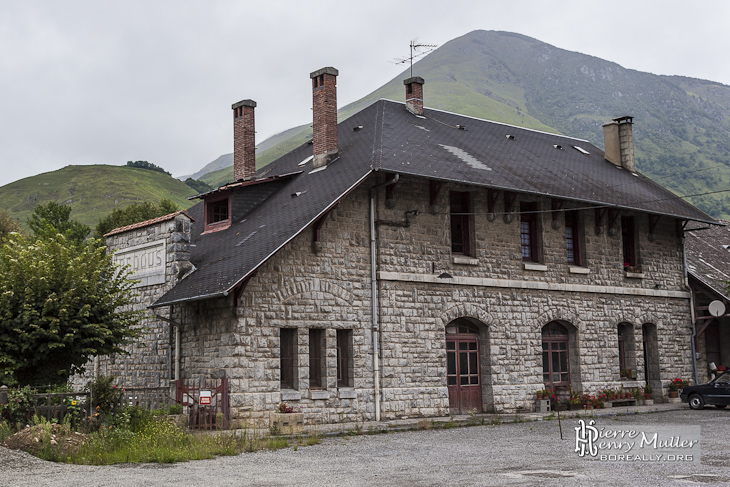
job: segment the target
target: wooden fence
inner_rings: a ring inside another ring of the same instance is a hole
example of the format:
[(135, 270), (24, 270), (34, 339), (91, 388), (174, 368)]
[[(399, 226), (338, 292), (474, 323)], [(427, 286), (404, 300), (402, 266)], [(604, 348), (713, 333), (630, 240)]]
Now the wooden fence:
[[(76, 425), (79, 421), (89, 417), (93, 414), (93, 392), (67, 392), (65, 393), (36, 393), (31, 396), (32, 411), (38, 416), (50, 421), (63, 422), (67, 415), (72, 415), (72, 424)], [(158, 388), (127, 388), (122, 390), (123, 394), (121, 402), (117, 405), (121, 407), (134, 406), (150, 411), (165, 408), (175, 403), (175, 397), (171, 396), (170, 387), (160, 387)], [(0, 405), (8, 402), (8, 388), (4, 386), (0, 388)]]
[(54, 419), (62, 423), (66, 416), (71, 415), (71, 421), (74, 426), (79, 421), (91, 415), (91, 408), (90, 393), (84, 392), (72, 393), (52, 393), (32, 394), (33, 408), (36, 415), (50, 421)]

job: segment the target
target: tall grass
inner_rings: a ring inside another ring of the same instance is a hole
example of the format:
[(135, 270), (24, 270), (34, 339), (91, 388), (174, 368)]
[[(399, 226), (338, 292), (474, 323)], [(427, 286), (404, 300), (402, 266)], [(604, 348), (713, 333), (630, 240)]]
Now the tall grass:
[(267, 438), (260, 438), (254, 435), (249, 436), (245, 430), (241, 435), (235, 432), (225, 432), (217, 434), (189, 433), (165, 418), (157, 417), (145, 423), (137, 433), (124, 429), (108, 429), (92, 435), (90, 441), (64, 461), (72, 463), (100, 465), (122, 463), (169, 463), (212, 458), (219, 456), (236, 455), (245, 451), (257, 451), (261, 449), (275, 449), (289, 447), (287, 439), (279, 437)]

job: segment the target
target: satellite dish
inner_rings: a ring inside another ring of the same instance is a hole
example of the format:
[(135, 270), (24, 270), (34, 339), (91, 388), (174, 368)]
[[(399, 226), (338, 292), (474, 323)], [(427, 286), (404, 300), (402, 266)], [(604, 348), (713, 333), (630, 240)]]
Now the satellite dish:
[(716, 316), (714, 317), (719, 317), (725, 314), (726, 310), (725, 304), (721, 301), (715, 300), (709, 304), (708, 309), (711, 315)]

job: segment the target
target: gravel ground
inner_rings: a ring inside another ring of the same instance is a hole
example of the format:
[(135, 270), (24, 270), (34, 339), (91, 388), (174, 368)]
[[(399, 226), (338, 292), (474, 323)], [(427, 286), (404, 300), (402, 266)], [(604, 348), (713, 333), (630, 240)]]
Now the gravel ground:
[(299, 485), (357, 486), (378, 484), (386, 486), (479, 485), (534, 485), (547, 486), (622, 485), (730, 485), (730, 410), (713, 409), (699, 411), (684, 409), (659, 413), (597, 418), (597, 426), (640, 425), (700, 425), (702, 434), (701, 465), (629, 463), (612, 463), (579, 457), (574, 451), (576, 419), (562, 421), (565, 440), (560, 439), (557, 421), (542, 421), (438, 430), (404, 432), (388, 434), (325, 438), (320, 445), (257, 453), (170, 465), (123, 465), (99, 467), (58, 464), (43, 461), (24, 453), (0, 448), (0, 485), (25, 486), (98, 486), (113, 485), (138, 487), (147, 485), (202, 486), (254, 485), (260, 486)]

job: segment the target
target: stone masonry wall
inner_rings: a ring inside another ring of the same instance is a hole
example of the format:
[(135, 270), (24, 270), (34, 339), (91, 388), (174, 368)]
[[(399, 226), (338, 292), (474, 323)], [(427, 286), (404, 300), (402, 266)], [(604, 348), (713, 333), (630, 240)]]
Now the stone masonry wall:
[[(642, 385), (646, 376), (642, 346), (645, 337), (649, 347), (649, 377), (658, 399), (672, 377), (691, 377), (689, 294), (685, 291), (681, 241), (675, 236), (675, 221), (662, 216), (650, 237), (648, 216), (637, 212), (635, 216), (641, 271), (628, 275), (623, 268), (621, 229), (610, 229), (604, 216), (600, 233), (595, 232), (594, 209), (566, 202), (566, 208), (580, 208), (585, 260), (582, 266), (565, 264), (564, 215), (540, 214), (542, 261), (526, 266), (520, 252), (519, 214), (505, 217), (501, 197), (492, 215), (487, 214), (487, 190), (450, 183), (442, 186), (435, 205), (429, 205), (429, 181), (402, 176), (393, 191), (393, 203), (385, 205), (383, 188), (378, 195), (378, 265), (380, 308), (381, 406), (382, 418), (445, 415), (450, 411), (446, 379), (445, 327), (456, 318), (467, 318), (480, 328), (483, 410), (507, 412), (534, 408), (534, 391), (542, 387), (542, 327), (557, 319), (570, 330), (571, 383), (574, 389), (592, 393), (601, 388)], [(184, 377), (227, 376), (230, 380), (232, 420), (265, 419), (281, 400), (300, 405), (308, 424), (375, 419), (371, 321), (368, 187), (384, 180), (373, 177), (331, 211), (322, 227), (320, 245), (312, 246), (312, 229), (307, 229), (270, 259), (249, 282), (238, 304), (230, 297), (175, 308), (175, 318), (182, 323), (182, 373)], [(450, 191), (471, 191), (474, 252), (472, 257), (451, 255), (448, 197)], [(326, 340), (326, 389), (309, 389), (309, 328), (324, 328)], [(279, 369), (281, 328), (297, 328), (296, 388), (281, 390)], [(336, 329), (353, 330), (353, 380), (349, 387), (336, 387)], [(620, 380), (617, 324), (627, 323), (632, 337), (626, 359), (638, 369), (638, 380)], [(530, 197), (543, 210), (551, 209), (550, 199)], [(447, 271), (453, 278), (437, 277)]]
[(116, 355), (98, 358), (97, 374), (116, 376), (118, 385), (128, 387), (168, 387), (171, 379), (171, 326), (156, 316), (170, 317), (168, 309), (148, 310), (147, 306), (156, 300), (169, 289), (189, 270), (190, 218), (181, 213), (173, 219), (107, 237), (107, 248), (115, 251), (114, 261), (130, 265), (135, 272), (134, 278), (141, 280), (133, 289), (138, 293), (134, 300), (134, 309), (142, 311), (145, 317), (140, 324), (143, 334), (131, 345), (127, 347), (129, 355)]

